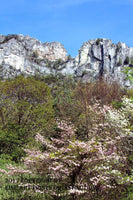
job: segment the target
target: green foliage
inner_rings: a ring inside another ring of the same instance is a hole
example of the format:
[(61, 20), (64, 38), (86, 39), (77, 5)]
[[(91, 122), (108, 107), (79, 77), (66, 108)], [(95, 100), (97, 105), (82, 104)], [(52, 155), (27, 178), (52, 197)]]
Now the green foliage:
[(53, 102), (50, 89), (43, 81), (37, 80), (34, 77), (24, 78), (23, 75), (12, 80), (1, 81), (0, 84), (0, 129), (1, 127), (0, 134), (0, 154), (6, 154), (10, 156), (10, 158), (16, 162), (19, 162), (20, 160), (25, 154), (22, 148), (28, 143), (32, 146), (34, 134), (38, 131), (44, 132), (42, 133), (47, 136), (53, 132), (54, 121)]
[(122, 107), (123, 105), (123, 103), (119, 101), (112, 101), (112, 106), (113, 104), (114, 108), (118, 109)]
[(1, 154), (5, 155), (3, 154), (9, 155), (9, 158), (14, 161), (17, 162), (19, 162), (21, 158), (21, 157), (25, 156), (25, 153), (22, 147), (23, 147), (23, 144), (27, 142), (26, 140), (24, 141), (23, 137), (24, 133), (21, 133), (18, 129), (18, 133), (16, 130), (8, 129), (10, 130), (0, 131), (0, 154)]
[(16, 162), (19, 162), (23, 156), (24, 157), (26, 155), (24, 150), (23, 149), (28, 142), (30, 144), (33, 139), (26, 131), (25, 128), (19, 125), (9, 123), (4, 130), (0, 130), (0, 155), (5, 158), (10, 158), (8, 159), (12, 160)]
[[(63, 118), (69, 118), (74, 123), (77, 128), (76, 134), (79, 139), (82, 140), (86, 140), (87, 138), (88, 133), (91, 128), (92, 123), (94, 116), (92, 112), (90, 112), (89, 105), (93, 105), (97, 100), (102, 106), (104, 105), (111, 104), (113, 100), (116, 104), (113, 106), (118, 106), (119, 102), (121, 102), (121, 99), (125, 93), (127, 92), (122, 89), (115, 83), (111, 85), (110, 85), (103, 81), (99, 81), (92, 83), (79, 83), (72, 87), (72, 82), (71, 84), (68, 80), (63, 86), (64, 87), (58, 87), (54, 97), (55, 101), (55, 104), (56, 116), (59, 116)], [(70, 85), (67, 84), (70, 83)]]
[[(29, 168), (33, 173), (38, 172), (39, 178), (51, 173), (58, 175), (60, 169), (69, 169), (60, 172), (66, 174), (66, 176), (61, 176), (62, 180), (55, 183), (44, 181), (37, 183), (42, 186), (44, 192), (48, 191), (50, 187), (55, 187), (56, 193), (61, 188), (63, 193), (64, 185), (70, 186), (83, 179), (84, 183), (89, 182), (91, 177), (107, 175), (107, 180), (103, 179), (99, 185), (89, 188), (87, 191), (89, 195), (82, 194), (75, 196), (72, 194), (61, 197), (48, 194), (43, 196), (37, 192), (28, 190), (24, 194), (22, 188), (13, 192), (9, 191), (7, 192), (5, 188), (0, 189), (0, 199), (8, 200), (12, 199), (21, 200), (39, 200), (52, 199), (68, 200), (75, 199), (79, 200), (92, 199), (97, 200), (108, 199), (108, 200), (125, 198), (126, 199), (132, 199), (133, 194), (132, 189), (125, 184), (121, 185), (116, 184), (119, 178), (127, 176), (126, 172), (126, 167), (129, 174), (128, 167), (132, 168), (132, 151), (129, 155), (127, 148), (133, 142), (128, 139), (115, 140), (119, 133), (124, 133), (124, 129), (122, 130), (117, 121), (125, 122), (125, 117), (123, 121), (116, 114), (121, 114), (125, 110), (126, 116), (130, 123), (127, 128), (132, 132), (132, 110), (128, 111), (127, 107), (124, 106), (121, 100), (124, 94), (133, 99), (131, 90), (127, 93), (116, 84), (109, 85), (103, 81), (99, 81), (92, 83), (76, 83), (73, 77), (69, 76), (65, 77), (59, 75), (50, 75), (43, 77), (34, 77), (25, 78), (21, 76), (13, 80), (0, 81), (0, 169), (5, 169), (5, 163), (20, 162), (22, 157), (26, 155), (23, 150), (28, 143), (28, 148), (33, 148), (33, 158), (30, 163)], [(68, 125), (62, 130), (54, 123), (53, 116), (63, 119), (69, 118), (70, 122), (73, 122), (75, 126), (75, 136)], [(112, 104), (116, 111), (113, 116), (116, 120), (117, 127), (111, 125), (115, 120), (113, 119), (110, 124), (106, 124), (103, 111), (106, 104), (112, 110)], [(119, 153), (120, 157), (115, 164), (115, 158), (112, 153), (112, 161), (107, 155), (105, 161), (101, 159), (101, 150), (105, 155), (111, 150), (115, 153)], [(44, 142), (38, 142), (38, 146), (32, 139), (39, 131), (44, 137)], [(12, 183), (5, 183), (4, 179), (5, 174), (0, 175), (3, 178), (0, 182), (0, 186), (13, 185), (18, 185), (22, 182)], [(116, 188), (108, 188), (105, 190), (100, 186), (105, 185), (109, 177), (111, 181), (109, 184), (116, 185)], [(122, 172), (117, 180), (117, 174), (109, 173), (117, 169)], [(24, 174), (25, 183), (30, 183), (30, 179)], [(38, 149), (42, 152), (42, 156), (38, 155)], [(50, 85), (51, 89), (46, 85), (44, 81)], [(122, 161), (122, 156), (128, 158)], [(129, 70), (125, 71), (129, 76)], [(54, 102), (51, 96), (51, 90), (54, 100)], [(107, 169), (108, 165), (112, 167)], [(71, 173), (67, 174), (70, 169)], [(45, 187), (49, 188), (44, 191)], [(98, 146), (101, 142), (102, 146)], [(115, 151), (114, 147), (118, 148)], [(91, 144), (91, 138), (93, 139)], [(41, 169), (41, 175), (39, 169)]]
[(71, 55), (69, 54), (67, 57), (68, 62), (71, 58)]
[(127, 93), (128, 97), (128, 98), (133, 99), (133, 89), (129, 89)]
[(123, 198), (120, 200), (132, 200), (133, 198), (133, 184), (130, 184), (132, 185), (128, 187), (123, 193)]
[(43, 82), (31, 77), (27, 78), (20, 76), (13, 80), (8, 81), (0, 82), (0, 125), (3, 129), (7, 127), (10, 123), (20, 127), (25, 130), (28, 134), (35, 131), (41, 130), (45, 130), (49, 122), (53, 117), (53, 111), (52, 106), (53, 106), (50, 88)]
[(59, 59), (55, 61), (53, 65), (53, 69), (58, 70), (59, 70), (61, 64), (62, 65), (63, 64), (63, 60), (61, 59)]
[(124, 62), (125, 65), (128, 65), (130, 60), (129, 61), (129, 57), (127, 56)]
[(96, 45), (99, 45), (101, 40), (99, 37), (96, 41)]
[(124, 68), (123, 72), (127, 75), (126, 80), (130, 80), (131, 83), (133, 83), (133, 68), (128, 67), (124, 67)]
[(0, 154), (0, 169), (5, 169), (6, 170), (7, 163), (8, 164), (12, 164), (12, 165), (16, 164), (13, 160), (12, 162), (12, 157), (8, 154), (3, 153), (5, 154)]
[(43, 77), (45, 82), (46, 83), (50, 86), (52, 94), (54, 92), (54, 88), (58, 85), (58, 82), (62, 82), (64, 77), (63, 76), (63, 75), (59, 73), (55, 74), (51, 73), (51, 74), (46, 75)]
[(60, 79), (56, 80), (55, 84), (54, 84), (52, 93), (54, 98), (54, 105), (55, 115), (58, 117), (66, 118), (67, 117), (73, 113), (73, 118), (75, 114), (75, 109), (73, 105), (75, 104), (73, 100), (73, 91), (76, 86), (76, 82), (74, 80), (71, 76), (65, 76), (67, 77), (63, 77)]
[[(19, 200), (45, 200), (49, 199), (50, 200), (54, 200), (54, 198), (51, 198), (49, 194), (50, 193), (39, 193), (36, 189), (36, 193), (34, 190), (31, 194), (31, 192), (30, 185), (32, 189), (36, 184), (38, 184), (42, 187), (50, 188), (50, 187), (54, 186), (54, 184), (46, 181), (48, 181), (48, 178), (42, 177), (35, 175), (24, 174), (11, 176), (10, 177), (6, 175), (3, 176), (3, 175), (4, 174), (0, 175), (1, 180), (0, 184), (0, 199), (5, 200), (14, 200), (12, 199)], [(21, 188), (20, 184), (28, 185), (24, 187), (22, 186)], [(16, 180), (18, 181), (16, 182), (12, 182)], [(12, 163), (7, 163), (10, 164)]]

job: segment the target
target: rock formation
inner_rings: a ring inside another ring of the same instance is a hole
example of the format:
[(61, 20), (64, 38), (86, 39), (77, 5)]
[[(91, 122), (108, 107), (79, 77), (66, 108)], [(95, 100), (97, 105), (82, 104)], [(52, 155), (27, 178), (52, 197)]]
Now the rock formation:
[(133, 48), (130, 48), (125, 44), (121, 42), (117, 44), (113, 44), (111, 40), (105, 39), (97, 39), (95, 40), (91, 40), (83, 44), (79, 51), (79, 53), (75, 59), (78, 64), (78, 70), (80, 74), (84, 72), (84, 76), (83, 78), (86, 82), (88, 78), (89, 79), (93, 79), (99, 77), (99, 75), (104, 77), (107, 80), (112, 82), (113, 80), (118, 82), (123, 86), (127, 86), (127, 87), (131, 86), (129, 80), (125, 80), (126, 76), (123, 72), (124, 68), (124, 66), (127, 67), (128, 66), (132, 67), (133, 61)]
[(128, 66), (131, 68), (133, 67), (133, 48), (129, 47), (125, 44), (121, 42), (117, 44), (113, 44), (111, 40), (107, 39), (95, 39), (84, 43), (79, 50), (78, 55), (74, 58), (68, 57), (65, 49), (62, 44), (58, 42), (44, 43), (43, 44), (36, 39), (28, 36), (18, 35), (9, 35), (5, 36), (0, 34), (0, 78), (4, 78), (13, 77), (20, 74), (34, 75), (38, 73), (45, 75), (53, 73), (55, 74), (60, 73), (63, 75), (70, 74), (85, 81), (91, 81), (101, 76), (109, 82), (116, 81), (123, 86), (132, 88), (133, 84), (128, 80), (126, 80), (126, 76), (123, 72), (124, 68)]
[(54, 61), (61, 59), (66, 62), (67, 57), (67, 53), (65, 49), (62, 44), (58, 42), (46, 43), (43, 44), (36, 39), (34, 38), (30, 38), (29, 36), (17, 35), (9, 35), (5, 36), (1, 35), (0, 38), (0, 65), (1, 67), (0, 72), (0, 76), (5, 78), (21, 74), (22, 73), (34, 75), (38, 69), (43, 72), (50, 73), (48, 68), (46, 67), (47, 61), (47, 60)]

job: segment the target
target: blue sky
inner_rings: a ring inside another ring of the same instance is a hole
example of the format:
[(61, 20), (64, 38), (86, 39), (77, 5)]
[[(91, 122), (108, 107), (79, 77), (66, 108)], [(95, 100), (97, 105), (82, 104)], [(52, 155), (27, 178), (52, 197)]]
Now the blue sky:
[(120, 41), (125, 42), (129, 46), (133, 46), (133, 0), (11, 0), (1, 1), (0, 12), (0, 34), (6, 35), (9, 34), (20, 34), (27, 35), (37, 38), (39, 41), (44, 42), (60, 41), (64, 46), (69, 54), (72, 56), (77, 56), (78, 50), (85, 41), (89, 41), (90, 39), (103, 38), (107, 38), (112, 40), (112, 42), (116, 43)]

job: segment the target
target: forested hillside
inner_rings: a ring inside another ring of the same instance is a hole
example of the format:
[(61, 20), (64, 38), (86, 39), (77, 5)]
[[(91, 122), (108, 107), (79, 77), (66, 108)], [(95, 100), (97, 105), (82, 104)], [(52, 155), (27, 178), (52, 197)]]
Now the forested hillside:
[(20, 76), (13, 78), (0, 81), (0, 175), (1, 179), (0, 184), (0, 199), (7, 200), (15, 199), (16, 200), (78, 200), (129, 200), (133, 199), (133, 90), (124, 88), (115, 82), (109, 84), (101, 78), (92, 82), (85, 83), (76, 79), (71, 76), (60, 76), (55, 75), (36, 76)]

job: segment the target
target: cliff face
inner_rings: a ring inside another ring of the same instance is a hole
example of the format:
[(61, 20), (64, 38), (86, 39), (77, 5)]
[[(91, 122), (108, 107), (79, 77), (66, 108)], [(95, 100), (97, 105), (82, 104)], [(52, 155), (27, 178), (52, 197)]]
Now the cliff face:
[(114, 81), (118, 81), (122, 86), (133, 87), (129, 80), (125, 80), (126, 76), (123, 72), (125, 66), (133, 67), (133, 48), (129, 48), (126, 44), (120, 42), (117, 44), (112, 44), (111, 40), (105, 39), (101, 39), (91, 40), (83, 44), (80, 49), (78, 54), (75, 58), (71, 58), (67, 57), (67, 53), (65, 49), (62, 44), (58, 42), (44, 43), (43, 44), (36, 39), (28, 36), (18, 35), (10, 35), (6, 36), (0, 35), (0, 77), (3, 78), (13, 77), (22, 73), (32, 75), (36, 73), (45, 74), (56, 73), (58, 72), (64, 75), (66, 74), (70, 74), (85, 81), (91, 81), (98, 78), (99, 76), (103, 76), (107, 80), (110, 82)]
[(1, 78), (2, 76), (5, 78), (21, 74), (22, 73), (34, 75), (38, 69), (42, 72), (50, 73), (46, 66), (47, 60), (54, 61), (61, 59), (64, 61), (67, 59), (67, 53), (65, 49), (62, 44), (58, 42), (46, 43), (43, 44), (36, 39), (34, 38), (30, 38), (29, 36), (17, 35), (11, 35), (5, 36), (1, 35), (0, 38), (0, 60), (1, 70), (0, 68)]
[(107, 80), (112, 82), (114, 80), (118, 81), (121, 85), (126, 86), (131, 86), (130, 82), (129, 81), (125, 81), (125, 75), (122, 71), (124, 70), (124, 65), (125, 67), (129, 66), (132, 67), (133, 61), (133, 48), (129, 48), (125, 43), (119, 42), (118, 44), (114, 44), (110, 41), (112, 40), (104, 39), (99, 39), (95, 40), (90, 40), (89, 42), (85, 42), (82, 46), (79, 51), (79, 53), (75, 59), (78, 64), (78, 69), (79, 73), (84, 73), (85, 74), (83, 78), (86, 82), (87, 79), (96, 78), (100, 75), (104, 77)]

